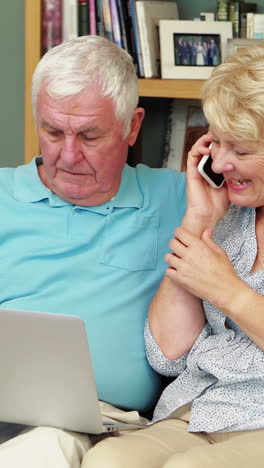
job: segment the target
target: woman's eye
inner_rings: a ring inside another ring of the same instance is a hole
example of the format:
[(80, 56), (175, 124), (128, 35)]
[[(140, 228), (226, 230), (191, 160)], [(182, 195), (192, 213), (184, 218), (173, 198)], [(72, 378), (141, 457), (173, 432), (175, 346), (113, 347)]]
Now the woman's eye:
[(240, 156), (244, 156), (248, 154), (249, 153), (245, 152), (237, 150), (236, 153)]

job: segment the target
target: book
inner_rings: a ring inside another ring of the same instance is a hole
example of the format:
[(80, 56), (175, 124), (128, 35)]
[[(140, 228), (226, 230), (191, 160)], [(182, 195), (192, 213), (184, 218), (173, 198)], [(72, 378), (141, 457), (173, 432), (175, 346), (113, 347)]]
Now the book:
[(78, 36), (80, 36), (89, 35), (90, 31), (90, 22), (89, 15), (90, 17), (89, 8), (89, 0), (79, 0), (78, 3)]
[(250, 39), (264, 39), (264, 14), (248, 12), (247, 15), (247, 38)]
[(237, 38), (240, 37), (240, 32), (241, 28), (240, 26), (242, 9), (242, 5), (240, 1), (231, 1), (229, 5), (229, 21), (231, 21), (232, 22), (233, 38)]
[(253, 18), (253, 39), (264, 39), (264, 14), (258, 13), (253, 13), (254, 17)]
[(117, 1), (115, 0), (109, 0), (110, 4), (111, 19), (112, 25), (113, 36), (113, 40), (118, 46), (122, 47), (121, 38), (121, 33), (119, 17), (117, 5)]
[(253, 37), (253, 29), (254, 13), (250, 12), (249, 12), (247, 13), (246, 14), (246, 36), (248, 39), (252, 39)]
[(117, 0), (117, 5), (119, 21), (120, 26), (121, 40), (121, 46), (131, 55), (133, 55), (133, 51), (132, 46), (130, 29), (129, 22), (128, 14), (127, 1), (125, 0)]
[(219, 21), (228, 21), (229, 17), (229, 0), (217, 0), (216, 11), (216, 20)]
[(132, 44), (134, 47), (134, 57), (136, 60), (137, 69), (137, 73), (139, 77), (144, 77), (144, 69), (143, 62), (141, 45), (139, 37), (138, 23), (136, 7), (136, 0), (128, 0), (128, 13), (131, 20), (133, 38), (133, 42)]
[(102, 0), (102, 6), (104, 23), (105, 35), (109, 40), (113, 41), (113, 37), (112, 22), (111, 15), (110, 4), (109, 0)]
[(96, 0), (96, 20), (97, 30), (97, 34), (104, 37), (105, 35), (104, 20), (103, 13), (102, 0)]
[(63, 22), (63, 41), (72, 39), (73, 38), (78, 36), (78, 6), (76, 0), (63, 0), (62, 8), (63, 8), (62, 12)]
[(247, 38), (247, 13), (252, 12), (252, 13), (256, 13), (257, 9), (257, 4), (255, 3), (245, 3), (245, 1), (242, 5), (240, 16), (240, 38)]
[(240, 16), (240, 38), (247, 38), (247, 13), (241, 13)]
[(42, 55), (46, 52), (51, 48), (61, 43), (63, 38), (62, 33), (62, 0), (42, 0), (41, 23), (41, 51)]
[(160, 57), (159, 36), (158, 32), (159, 20), (164, 19), (173, 19), (177, 20), (179, 16), (176, 2), (153, 0), (137, 0), (136, 5), (138, 24), (139, 36), (141, 47), (145, 78), (160, 77)]
[(97, 31), (96, 13), (96, 9), (95, 0), (89, 0), (89, 33), (92, 35), (96, 35)]

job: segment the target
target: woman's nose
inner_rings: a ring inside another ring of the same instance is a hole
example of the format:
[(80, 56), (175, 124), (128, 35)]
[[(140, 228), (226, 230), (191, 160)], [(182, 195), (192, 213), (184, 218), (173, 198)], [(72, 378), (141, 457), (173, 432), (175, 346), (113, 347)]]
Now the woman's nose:
[(217, 173), (221, 173), (231, 171), (235, 168), (232, 161), (232, 157), (229, 152), (221, 149), (218, 149), (214, 152), (212, 166), (213, 171)]

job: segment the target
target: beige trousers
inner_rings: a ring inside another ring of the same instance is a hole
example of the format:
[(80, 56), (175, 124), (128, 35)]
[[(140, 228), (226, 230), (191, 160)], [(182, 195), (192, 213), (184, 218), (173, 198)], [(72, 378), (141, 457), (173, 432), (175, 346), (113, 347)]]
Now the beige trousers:
[[(264, 430), (230, 433), (197, 434), (187, 432), (188, 420), (188, 411), (179, 411), (172, 418), (135, 431), (125, 431), (114, 437), (106, 437), (93, 446), (93, 441), (86, 435), (68, 432), (59, 429), (40, 427), (27, 432), (12, 439), (0, 446), (0, 467), (7, 468), (138, 468), (247, 468), (263, 468), (264, 442)], [(136, 412), (125, 413), (106, 405), (104, 408), (111, 417), (124, 421), (145, 423)]]

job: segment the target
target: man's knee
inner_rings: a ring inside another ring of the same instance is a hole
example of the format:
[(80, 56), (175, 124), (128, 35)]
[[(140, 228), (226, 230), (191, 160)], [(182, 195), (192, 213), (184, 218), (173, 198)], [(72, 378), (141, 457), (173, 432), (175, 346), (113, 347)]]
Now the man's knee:
[(104, 440), (95, 445), (85, 456), (82, 463), (81, 468), (160, 468), (164, 460), (164, 456), (161, 457), (158, 449), (154, 450), (154, 454), (146, 446), (147, 438), (146, 440), (144, 430), (126, 434), (121, 436), (111, 437)]
[(1, 445), (0, 450), (0, 463), (11, 468), (18, 466), (23, 467), (32, 468), (42, 467), (40, 468), (57, 467), (76, 467), (81, 465), (82, 458), (92, 445), (87, 436), (81, 434), (68, 432), (58, 429), (50, 427), (39, 427), (31, 429)]
[[(168, 459), (168, 460), (163, 466), (162, 464), (162, 468), (206, 468), (201, 465), (200, 466), (200, 462), (194, 459), (187, 453), (179, 453), (175, 455), (174, 455)], [(213, 465), (210, 465), (210, 468), (212, 468)]]
[(86, 454), (83, 459), (82, 463), (81, 468), (120, 468), (129, 467), (129, 464), (127, 462), (127, 456), (124, 452), (122, 442), (120, 442), (120, 437), (111, 437), (99, 442), (90, 450)]

